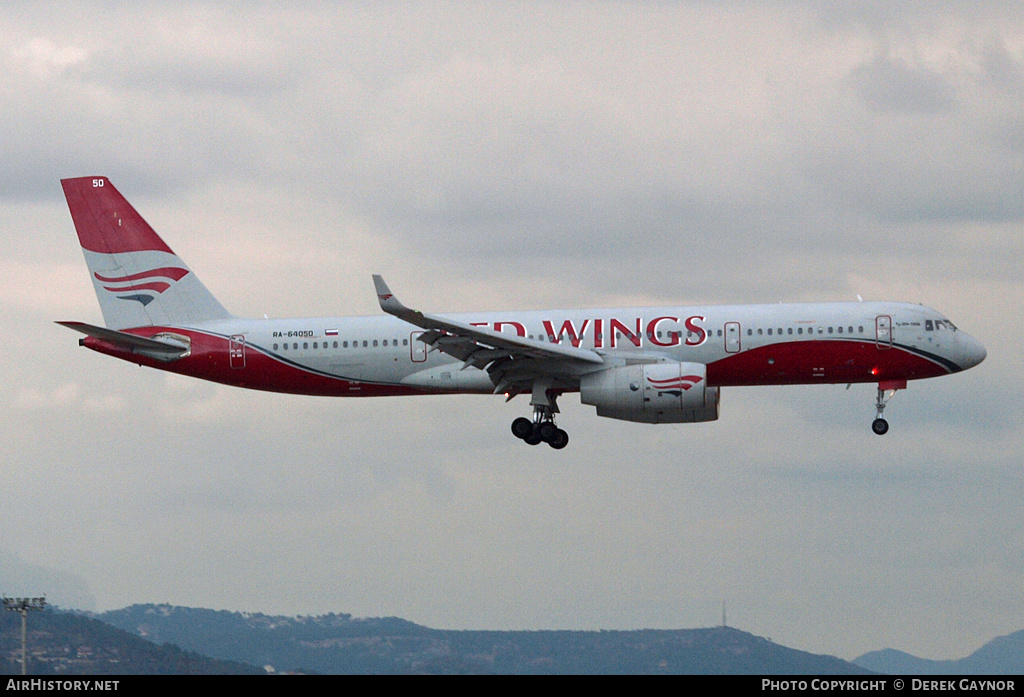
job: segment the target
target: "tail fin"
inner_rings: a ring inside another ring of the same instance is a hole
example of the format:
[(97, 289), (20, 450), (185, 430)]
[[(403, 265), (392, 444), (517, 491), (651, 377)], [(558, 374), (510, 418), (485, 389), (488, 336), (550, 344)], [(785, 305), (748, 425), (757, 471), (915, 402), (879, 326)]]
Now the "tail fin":
[(119, 329), (151, 325), (170, 325), (226, 318), (232, 316), (105, 177), (84, 177), (61, 180), (65, 195), (107, 327)]

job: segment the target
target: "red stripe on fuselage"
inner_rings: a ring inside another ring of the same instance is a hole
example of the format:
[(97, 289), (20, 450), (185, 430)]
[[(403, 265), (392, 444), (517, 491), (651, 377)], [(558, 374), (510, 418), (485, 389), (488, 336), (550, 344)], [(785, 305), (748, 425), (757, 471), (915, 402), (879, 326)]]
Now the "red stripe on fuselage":
[[(860, 383), (928, 378), (948, 374), (951, 370), (937, 362), (897, 346), (880, 350), (874, 342), (857, 340), (815, 340), (800, 342), (784, 342), (747, 350), (709, 363), (707, 369), (707, 386), (740, 386), (839, 383)], [(134, 363), (224, 384), (265, 391), (324, 396), (397, 396), (450, 393), (400, 385), (367, 383), (324, 374), (283, 360), (251, 345), (246, 345), (244, 367), (232, 368), (227, 337), (179, 328), (145, 327), (125, 331), (148, 338), (164, 332), (190, 336), (191, 352), (187, 357), (171, 362), (157, 361), (93, 337), (83, 340), (88, 348)]]
[(146, 357), (93, 337), (86, 337), (83, 342), (86, 347), (133, 363), (233, 386), (265, 391), (320, 396), (405, 396), (423, 394), (438, 394), (434, 391), (398, 385), (378, 384), (354, 381), (322, 374), (285, 362), (250, 345), (245, 346), (245, 367), (231, 368), (228, 338), (187, 329), (155, 327), (124, 330), (132, 334), (149, 338), (165, 332), (188, 336), (191, 340), (191, 350), (188, 356), (171, 362), (163, 362)]
[(747, 350), (710, 363), (707, 368), (708, 384), (712, 386), (733, 386), (876, 382), (883, 380), (903, 380), (929, 378), (948, 374), (950, 370), (936, 362), (897, 346), (881, 349), (873, 342), (856, 340), (815, 340), (800, 342), (784, 342)]

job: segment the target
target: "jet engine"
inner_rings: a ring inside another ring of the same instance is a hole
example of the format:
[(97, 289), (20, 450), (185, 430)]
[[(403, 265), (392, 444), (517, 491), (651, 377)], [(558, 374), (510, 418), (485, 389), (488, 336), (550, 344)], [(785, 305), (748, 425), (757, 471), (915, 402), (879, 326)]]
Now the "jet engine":
[(598, 371), (581, 377), (580, 386), (581, 403), (595, 406), (599, 416), (636, 422), (653, 423), (682, 423), (718, 420), (720, 395), (718, 387), (707, 387), (705, 364), (684, 362), (664, 362), (659, 363), (630, 365)]

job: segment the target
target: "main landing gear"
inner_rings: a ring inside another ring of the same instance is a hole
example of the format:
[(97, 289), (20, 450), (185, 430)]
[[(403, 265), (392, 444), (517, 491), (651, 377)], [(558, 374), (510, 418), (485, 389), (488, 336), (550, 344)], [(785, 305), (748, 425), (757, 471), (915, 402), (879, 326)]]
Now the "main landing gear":
[(887, 403), (894, 395), (898, 389), (905, 389), (906, 385), (906, 381), (896, 381), (892, 382), (880, 382), (878, 385), (876, 401), (876, 417), (872, 423), (871, 427), (873, 432), (878, 435), (883, 435), (887, 433), (889, 429), (889, 424), (882, 416)]
[(566, 431), (557, 427), (554, 422), (552, 413), (544, 409), (535, 407), (534, 422), (524, 417), (519, 417), (512, 422), (511, 428), (513, 435), (531, 445), (536, 445), (542, 442), (547, 442), (553, 449), (563, 449), (568, 443), (569, 437)]
[(512, 433), (518, 438), (530, 445), (536, 445), (543, 441), (555, 449), (565, 448), (569, 440), (567, 432), (557, 427), (554, 421), (554, 414), (558, 412), (556, 400), (559, 393), (551, 389), (550, 381), (535, 380), (533, 387), (533, 395), (530, 403), (534, 408), (534, 416), (532, 421), (524, 417), (516, 418), (511, 425)]

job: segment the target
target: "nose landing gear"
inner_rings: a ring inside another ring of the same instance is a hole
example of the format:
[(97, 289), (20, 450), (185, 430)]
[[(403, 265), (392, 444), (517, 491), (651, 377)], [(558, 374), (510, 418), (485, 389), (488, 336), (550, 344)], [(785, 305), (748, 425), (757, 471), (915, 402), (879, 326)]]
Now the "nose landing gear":
[(871, 427), (873, 432), (878, 435), (885, 435), (889, 429), (889, 424), (882, 416), (887, 403), (894, 395), (897, 390), (906, 388), (906, 381), (887, 381), (885, 382), (879, 382), (877, 391), (876, 404), (876, 417), (872, 423)]

